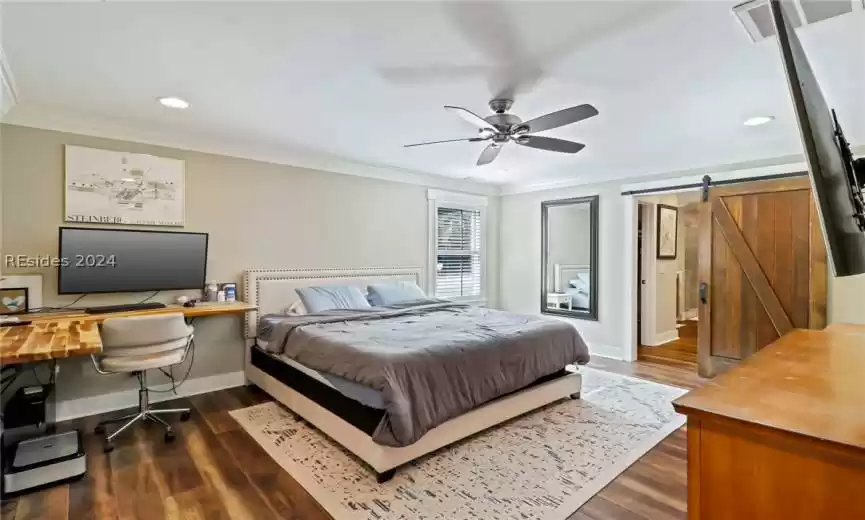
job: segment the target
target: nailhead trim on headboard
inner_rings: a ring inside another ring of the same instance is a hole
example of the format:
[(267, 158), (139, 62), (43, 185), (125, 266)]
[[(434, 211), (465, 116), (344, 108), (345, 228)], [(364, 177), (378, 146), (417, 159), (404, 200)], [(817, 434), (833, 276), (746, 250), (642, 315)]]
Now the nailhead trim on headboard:
[[(285, 269), (276, 268), (266, 269), (249, 269), (244, 272), (243, 281), (244, 301), (259, 306), (258, 295), (261, 289), (261, 281), (286, 280), (319, 279), (325, 278), (337, 280), (343, 278), (387, 278), (410, 275), (414, 276), (419, 286), (424, 287), (425, 283), (424, 268), (420, 267), (365, 267), (361, 268), (307, 268)], [(258, 311), (245, 313), (244, 324), (246, 337), (251, 339), (256, 337), (259, 315)]]

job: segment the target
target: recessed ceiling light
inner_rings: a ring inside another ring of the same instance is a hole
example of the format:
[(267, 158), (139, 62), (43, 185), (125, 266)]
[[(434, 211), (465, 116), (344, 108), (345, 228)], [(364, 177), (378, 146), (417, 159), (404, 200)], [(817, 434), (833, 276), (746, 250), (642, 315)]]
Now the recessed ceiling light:
[(757, 126), (765, 124), (770, 122), (776, 119), (772, 116), (759, 116), (753, 117), (748, 119), (744, 121), (744, 126)]
[(167, 107), (181, 109), (185, 109), (189, 107), (189, 103), (182, 99), (175, 97), (161, 97), (157, 99), (161, 104)]

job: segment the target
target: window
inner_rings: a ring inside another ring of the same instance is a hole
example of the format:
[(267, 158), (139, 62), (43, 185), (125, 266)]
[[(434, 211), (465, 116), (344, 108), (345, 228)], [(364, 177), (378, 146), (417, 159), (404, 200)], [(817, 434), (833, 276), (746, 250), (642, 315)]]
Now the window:
[(484, 198), (459, 194), (447, 194), (430, 189), (430, 229), (431, 233), (430, 270), (431, 293), (437, 298), (456, 300), (479, 300), (485, 297), (484, 277), (485, 261), (484, 262), (485, 243)]
[(477, 210), (468, 210), (443, 207), (438, 207), (437, 212), (436, 266), (435, 297), (449, 299), (472, 297), (482, 296), (481, 263), (481, 212)]

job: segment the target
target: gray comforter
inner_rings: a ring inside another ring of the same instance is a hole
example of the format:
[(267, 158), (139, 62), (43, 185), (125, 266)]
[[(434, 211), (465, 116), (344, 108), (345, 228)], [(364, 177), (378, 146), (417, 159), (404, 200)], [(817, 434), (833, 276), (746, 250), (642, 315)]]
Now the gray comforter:
[(327, 313), (293, 316), (268, 315), (262, 318), (259, 336), (268, 342), (269, 350), (282, 353), (315, 370), (333, 374), (380, 391), (386, 400), (386, 414), (373, 435), (374, 442), (391, 446), (410, 445), (435, 426), (500, 396), (520, 389), (573, 363), (585, 364), (589, 359), (587, 347), (573, 326), (565, 322), (452, 303), (425, 302), (401, 308), (375, 308), (363, 311), (332, 311)]

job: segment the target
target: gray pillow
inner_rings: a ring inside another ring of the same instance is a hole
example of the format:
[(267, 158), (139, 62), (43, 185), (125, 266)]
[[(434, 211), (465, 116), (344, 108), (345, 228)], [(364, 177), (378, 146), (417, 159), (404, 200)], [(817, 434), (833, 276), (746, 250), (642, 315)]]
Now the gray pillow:
[(402, 281), (388, 283), (372, 284), (367, 287), (369, 301), (372, 305), (377, 306), (389, 305), (413, 301), (424, 300), (428, 298), (424, 291), (414, 282)]
[(358, 287), (345, 285), (343, 286), (334, 285), (332, 286), (323, 286), (299, 288), (295, 289), (308, 313), (316, 313), (333, 309), (369, 309), (371, 306)]

